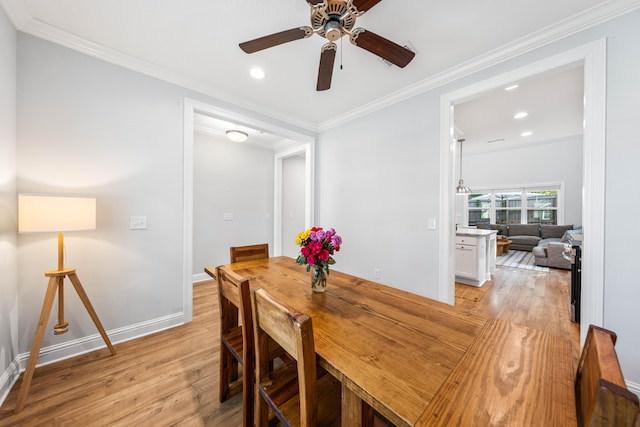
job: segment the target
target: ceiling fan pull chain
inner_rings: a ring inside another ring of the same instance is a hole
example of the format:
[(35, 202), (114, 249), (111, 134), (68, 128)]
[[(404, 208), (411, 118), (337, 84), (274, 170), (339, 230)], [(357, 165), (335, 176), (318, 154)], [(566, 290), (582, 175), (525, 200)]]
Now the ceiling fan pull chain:
[(340, 68), (342, 71), (343, 67), (343, 56), (342, 58), (343, 52), (343, 41), (342, 43), (343, 38), (341, 36), (340, 41), (341, 46), (340, 49)]

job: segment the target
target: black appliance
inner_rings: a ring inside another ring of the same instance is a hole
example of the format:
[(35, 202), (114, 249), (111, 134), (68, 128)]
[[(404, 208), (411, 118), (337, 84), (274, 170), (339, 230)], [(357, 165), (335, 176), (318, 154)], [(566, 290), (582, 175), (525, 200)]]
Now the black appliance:
[(570, 307), (570, 317), (572, 322), (580, 323), (581, 303), (581, 263), (582, 259), (581, 250), (581, 245), (573, 244), (570, 241), (571, 247), (570, 253), (571, 267), (571, 284), (569, 297)]

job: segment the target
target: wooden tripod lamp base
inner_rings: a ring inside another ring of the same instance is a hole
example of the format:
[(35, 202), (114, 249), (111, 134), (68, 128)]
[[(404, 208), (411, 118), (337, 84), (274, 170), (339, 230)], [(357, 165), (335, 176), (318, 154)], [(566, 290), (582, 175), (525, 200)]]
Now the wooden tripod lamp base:
[(112, 354), (116, 353), (74, 269), (64, 268), (64, 238), (63, 231), (71, 231), (92, 230), (96, 228), (96, 198), (58, 196), (27, 194), (18, 194), (19, 233), (30, 233), (53, 232), (58, 233), (58, 268), (44, 273), (49, 280), (44, 302), (37, 326), (28, 361), (16, 403), (15, 412), (20, 412), (24, 407), (34, 373), (46, 328), (56, 293), (58, 294), (58, 322), (54, 327), (54, 334), (58, 335), (67, 332), (69, 324), (64, 320), (64, 278), (69, 277), (77, 293)]
[(73, 285), (78, 295), (110, 351), (114, 356), (116, 352), (107, 335), (76, 273), (75, 269), (66, 269), (52, 270), (45, 273), (45, 277), (49, 277), (49, 281), (41, 313), (38, 322), (28, 361), (16, 403), (15, 412), (20, 412), (24, 407), (34, 373), (46, 328), (53, 304), (56, 293), (58, 293), (58, 322), (54, 328), (54, 334), (58, 335), (67, 332), (68, 328), (68, 324), (64, 319), (64, 278), (68, 277)]

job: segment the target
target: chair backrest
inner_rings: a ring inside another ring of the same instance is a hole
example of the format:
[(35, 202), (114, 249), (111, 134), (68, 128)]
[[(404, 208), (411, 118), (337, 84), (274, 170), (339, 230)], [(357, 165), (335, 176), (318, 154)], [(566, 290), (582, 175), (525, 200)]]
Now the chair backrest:
[(221, 320), (221, 332), (223, 333), (238, 325), (238, 320), (242, 323), (243, 346), (244, 352), (252, 357), (254, 350), (253, 325), (250, 298), (250, 289), (249, 280), (241, 277), (232, 272), (224, 272), (218, 267), (216, 267), (216, 275), (218, 283), (220, 316)]
[(269, 354), (268, 343), (269, 337), (277, 343), (295, 359), (297, 363), (300, 403), (300, 424), (303, 426), (316, 424), (317, 410), (318, 404), (316, 390), (316, 358), (312, 322), (309, 316), (298, 312), (283, 303), (276, 300), (263, 289), (258, 289), (252, 293), (251, 303), (253, 312), (256, 359), (256, 371), (258, 384), (262, 384), (269, 379)]
[(230, 247), (230, 262), (232, 263), (257, 259), (268, 258), (269, 256), (269, 248), (268, 243), (263, 243), (265, 244), (261, 244), (242, 246)]
[(638, 415), (639, 402), (638, 397), (627, 389), (624, 380), (614, 346), (617, 338), (616, 333), (590, 324), (578, 367), (576, 379), (576, 403), (578, 422), (580, 426), (633, 426)]
[[(255, 374), (253, 325), (250, 298), (250, 289), (249, 280), (243, 278), (232, 272), (226, 272), (217, 267), (215, 275), (218, 283), (220, 320), (221, 353), (220, 378), (220, 390), (221, 402), (229, 397), (228, 393), (233, 393), (230, 389), (230, 382), (237, 379), (237, 368), (223, 360), (223, 345), (235, 354), (231, 357), (241, 359), (242, 369), (243, 417), (243, 426), (254, 426), (254, 382)], [(241, 347), (237, 341), (238, 335), (237, 330), (241, 329)], [(242, 326), (239, 328), (239, 319)]]

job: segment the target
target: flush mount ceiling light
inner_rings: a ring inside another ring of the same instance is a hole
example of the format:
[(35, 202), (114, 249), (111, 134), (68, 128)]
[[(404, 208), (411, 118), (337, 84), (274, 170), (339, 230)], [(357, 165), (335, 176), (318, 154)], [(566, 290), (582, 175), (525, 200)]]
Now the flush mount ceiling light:
[(249, 135), (245, 132), (237, 130), (227, 130), (226, 133), (227, 138), (235, 142), (243, 142), (247, 140)]
[(462, 142), (466, 141), (464, 139), (459, 139), (458, 141), (460, 144), (460, 177), (458, 185), (456, 188), (456, 194), (459, 195), (464, 195), (471, 194), (471, 190), (470, 188), (465, 186), (462, 177)]
[(521, 133), (521, 136), (526, 137), (530, 136), (534, 133), (530, 131), (526, 131)]
[(526, 112), (519, 112), (512, 116), (516, 119), (520, 119), (528, 116), (528, 113)]

